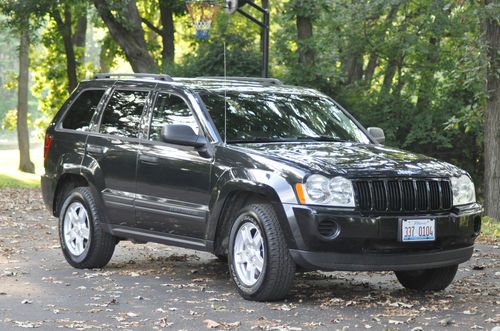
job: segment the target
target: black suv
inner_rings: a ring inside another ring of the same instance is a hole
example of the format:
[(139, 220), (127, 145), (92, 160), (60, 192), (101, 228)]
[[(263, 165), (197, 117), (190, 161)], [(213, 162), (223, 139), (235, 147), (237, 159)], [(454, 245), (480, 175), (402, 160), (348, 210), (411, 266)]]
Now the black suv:
[(452, 165), (427, 157), (383, 146), (384, 136), (380, 128), (364, 128), (336, 102), (315, 90), (281, 84), (279, 80), (232, 77), (174, 78), (164, 75), (137, 74), (133, 75), (99, 74), (93, 79), (82, 82), (63, 106), (47, 129), (45, 141), (45, 173), (41, 181), (45, 204), (59, 220), (60, 243), (67, 262), (77, 268), (102, 268), (110, 261), (118, 241), (154, 242), (211, 252), (222, 259), (227, 257), (231, 275), (242, 297), (253, 300), (276, 300), (286, 297), (297, 270), (391, 270), (405, 288), (424, 290), (442, 290), (452, 282), (459, 264), (470, 259), (481, 224), (481, 207), (476, 203), (474, 185), (466, 172)]

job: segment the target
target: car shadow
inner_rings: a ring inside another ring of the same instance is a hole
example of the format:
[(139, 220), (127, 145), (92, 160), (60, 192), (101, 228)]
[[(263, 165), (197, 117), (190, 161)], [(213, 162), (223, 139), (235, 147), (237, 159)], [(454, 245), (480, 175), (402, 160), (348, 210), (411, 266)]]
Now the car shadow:
[[(405, 290), (400, 286), (392, 272), (297, 272), (294, 284), (285, 302), (292, 303), (302, 303), (334, 305), (339, 304), (347, 305), (351, 304), (385, 302), (399, 300), (405, 302), (409, 300), (418, 301), (425, 299), (428, 294)], [(133, 274), (141, 276), (152, 275), (159, 278), (160, 282), (174, 282), (178, 284), (189, 284), (198, 283), (208, 290), (223, 293), (233, 292), (237, 294), (236, 288), (230, 279), (228, 264), (219, 260), (211, 254), (186, 250), (181, 253), (176, 249), (169, 250), (167, 254), (162, 250), (158, 252), (151, 252), (147, 250), (136, 252), (127, 259), (122, 258), (112, 261), (105, 270), (114, 270), (126, 274)]]

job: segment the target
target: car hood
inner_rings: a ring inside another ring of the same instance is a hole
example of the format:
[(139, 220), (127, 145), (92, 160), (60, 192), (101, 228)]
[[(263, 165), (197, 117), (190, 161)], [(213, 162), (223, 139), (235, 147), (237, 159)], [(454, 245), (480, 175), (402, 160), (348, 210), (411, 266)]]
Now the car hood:
[(342, 175), (353, 178), (358, 177), (444, 177), (457, 176), (463, 173), (462, 170), (448, 163), (421, 155), (380, 145), (355, 143), (351, 142), (318, 142), (296, 143), (239, 144), (238, 147), (246, 149), (250, 153), (256, 153), (269, 158), (297, 166), (307, 171), (323, 173), (331, 175)]

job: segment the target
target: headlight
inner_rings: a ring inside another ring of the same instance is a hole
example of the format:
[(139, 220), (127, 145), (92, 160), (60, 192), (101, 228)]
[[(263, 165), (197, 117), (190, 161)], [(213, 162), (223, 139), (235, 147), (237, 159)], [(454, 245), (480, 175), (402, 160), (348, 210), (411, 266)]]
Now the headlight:
[(297, 192), (301, 203), (306, 204), (324, 205), (346, 207), (355, 207), (353, 186), (350, 180), (342, 177), (336, 177), (329, 179), (321, 175), (314, 174), (308, 177), (304, 185), (298, 183)]
[(450, 177), (452, 187), (453, 195), (453, 205), (457, 206), (476, 202), (475, 192), (475, 188), (473, 183), (467, 175), (463, 175), (459, 177)]

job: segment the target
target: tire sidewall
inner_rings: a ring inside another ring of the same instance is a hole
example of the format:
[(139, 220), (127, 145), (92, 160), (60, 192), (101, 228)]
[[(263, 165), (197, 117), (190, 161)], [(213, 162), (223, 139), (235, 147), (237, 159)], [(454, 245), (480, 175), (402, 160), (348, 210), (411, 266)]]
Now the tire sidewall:
[[(267, 235), (258, 214), (250, 208), (245, 208), (239, 215), (234, 222), (231, 229), (230, 236), (228, 259), (231, 277), (237, 286), (239, 291), (246, 296), (250, 296), (258, 293), (266, 279), (268, 266), (268, 256), (269, 256)], [(263, 239), (264, 253), (264, 260), (262, 272), (257, 282), (251, 286), (245, 285), (239, 278), (235, 269), (234, 262), (234, 244), (238, 231), (242, 225), (249, 222), (254, 224), (259, 230)]]
[[(94, 230), (94, 216), (90, 205), (85, 197), (82, 193), (77, 190), (72, 190), (69, 194), (65, 199), (63, 204), (61, 210), (59, 218), (59, 232), (60, 244), (64, 255), (67, 261), (71, 264), (80, 264), (84, 262), (87, 258), (92, 247)], [(83, 253), (78, 256), (73, 255), (67, 247), (64, 237), (64, 219), (68, 208), (72, 202), (80, 202), (85, 207), (87, 214), (89, 218), (89, 239), (86, 247)]]

